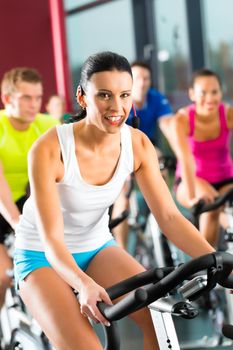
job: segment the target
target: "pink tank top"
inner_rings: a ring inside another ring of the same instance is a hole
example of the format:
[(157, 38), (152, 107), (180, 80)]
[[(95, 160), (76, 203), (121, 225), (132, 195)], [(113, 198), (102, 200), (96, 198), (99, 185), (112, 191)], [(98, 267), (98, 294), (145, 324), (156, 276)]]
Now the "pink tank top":
[[(220, 182), (226, 179), (233, 177), (233, 163), (230, 152), (230, 141), (231, 131), (227, 128), (225, 112), (224, 105), (220, 103), (219, 107), (220, 129), (220, 135), (216, 138), (212, 140), (203, 141), (199, 141), (195, 140), (193, 136), (195, 127), (195, 105), (190, 105), (188, 112), (189, 114), (190, 132), (188, 139), (189, 144), (190, 148), (195, 160), (196, 168), (196, 176), (202, 178), (206, 180), (210, 183), (215, 183)], [(178, 163), (176, 174), (176, 178), (180, 177), (180, 167)]]

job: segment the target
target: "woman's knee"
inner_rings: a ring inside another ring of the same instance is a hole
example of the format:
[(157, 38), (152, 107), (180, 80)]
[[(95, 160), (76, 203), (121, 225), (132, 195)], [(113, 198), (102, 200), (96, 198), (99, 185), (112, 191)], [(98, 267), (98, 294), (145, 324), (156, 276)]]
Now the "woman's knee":
[(144, 308), (130, 315), (130, 317), (142, 330), (147, 329), (149, 328), (147, 327), (153, 326), (152, 320), (149, 309), (148, 308)]
[(5, 290), (11, 285), (11, 283), (12, 279), (8, 276), (7, 276), (6, 272), (5, 274), (3, 273), (1, 274), (0, 275), (0, 291)]
[(220, 212), (221, 214), (221, 209), (218, 209), (205, 213), (203, 217), (205, 217), (207, 221), (211, 221), (215, 220), (215, 221), (219, 220)]
[(0, 309), (4, 303), (6, 291), (9, 286), (10, 288), (11, 282), (11, 278), (7, 277), (9, 276), (4, 275), (0, 275)]

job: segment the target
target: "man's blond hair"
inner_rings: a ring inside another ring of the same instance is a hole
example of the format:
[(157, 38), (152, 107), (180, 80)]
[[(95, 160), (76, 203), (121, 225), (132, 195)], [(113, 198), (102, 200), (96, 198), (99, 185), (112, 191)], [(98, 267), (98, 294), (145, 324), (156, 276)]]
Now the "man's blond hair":
[(42, 79), (40, 75), (36, 69), (24, 67), (18, 67), (10, 70), (5, 73), (2, 80), (1, 85), (1, 94), (4, 95), (10, 95), (16, 91), (17, 90), (17, 86), (16, 86), (18, 82), (38, 83), (42, 83)]

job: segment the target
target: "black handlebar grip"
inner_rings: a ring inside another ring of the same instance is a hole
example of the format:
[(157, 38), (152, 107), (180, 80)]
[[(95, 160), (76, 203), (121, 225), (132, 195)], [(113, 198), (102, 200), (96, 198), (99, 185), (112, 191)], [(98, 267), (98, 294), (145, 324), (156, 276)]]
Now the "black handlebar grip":
[(116, 218), (111, 220), (109, 224), (109, 229), (112, 230), (114, 228), (126, 219), (129, 215), (129, 211), (127, 209), (125, 210)]
[(233, 340), (233, 325), (224, 325), (222, 328), (222, 332), (224, 336), (228, 338)]
[(163, 278), (168, 274), (176, 268), (174, 267), (166, 267), (162, 268), (153, 268), (149, 270), (140, 273), (120, 282), (111, 287), (107, 288), (107, 292), (112, 300), (113, 300), (130, 292), (138, 288), (146, 285), (150, 283), (155, 283), (162, 279)]
[(226, 203), (228, 200), (232, 199), (233, 195), (233, 188), (230, 188), (230, 189), (221, 195), (222, 196), (217, 197), (213, 203), (205, 203), (205, 201), (203, 200), (201, 200), (195, 205), (191, 208), (191, 211), (194, 216), (196, 215), (200, 215), (202, 213), (206, 212), (211, 211), (218, 208), (222, 205)]
[(147, 299), (147, 293), (145, 289), (139, 288), (125, 297), (124, 299), (120, 300), (117, 304), (113, 305), (108, 305), (102, 302), (98, 303), (98, 307), (101, 312), (104, 316), (104, 317), (110, 321), (115, 321), (120, 319), (124, 317), (134, 311), (135, 311), (135, 308), (140, 307)]

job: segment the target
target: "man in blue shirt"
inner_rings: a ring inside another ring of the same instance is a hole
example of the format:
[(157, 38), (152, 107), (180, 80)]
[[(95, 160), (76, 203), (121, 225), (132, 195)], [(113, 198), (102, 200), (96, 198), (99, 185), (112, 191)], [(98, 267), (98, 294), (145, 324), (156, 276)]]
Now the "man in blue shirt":
[[(133, 77), (133, 82), (132, 95), (134, 107), (139, 118), (139, 129), (147, 135), (155, 146), (157, 150), (158, 156), (161, 155), (160, 149), (162, 145), (161, 138), (159, 135), (159, 127), (165, 135), (167, 135), (172, 114), (172, 109), (166, 97), (152, 87), (151, 89), (151, 70), (147, 63), (140, 61), (134, 61), (131, 66)], [(126, 183), (124, 188), (114, 205), (112, 216), (114, 218), (118, 216), (123, 210), (129, 208), (129, 201), (126, 196), (128, 188), (128, 184)], [(112, 230), (119, 245), (124, 248), (127, 248), (128, 230), (128, 224), (126, 220)], [(127, 120), (127, 124), (132, 125), (132, 119), (134, 115), (133, 107)]]
[[(133, 85), (132, 94), (134, 106), (136, 110), (137, 115), (140, 120), (139, 129), (145, 133), (150, 139), (155, 146), (160, 147), (158, 124), (163, 131), (168, 125), (169, 118), (172, 114), (172, 109), (166, 97), (158, 91), (151, 87), (151, 72), (150, 68), (146, 62), (140, 61), (134, 61), (131, 65), (133, 77)], [(134, 114), (132, 109), (130, 115), (127, 121), (127, 124), (132, 125), (132, 118)]]

